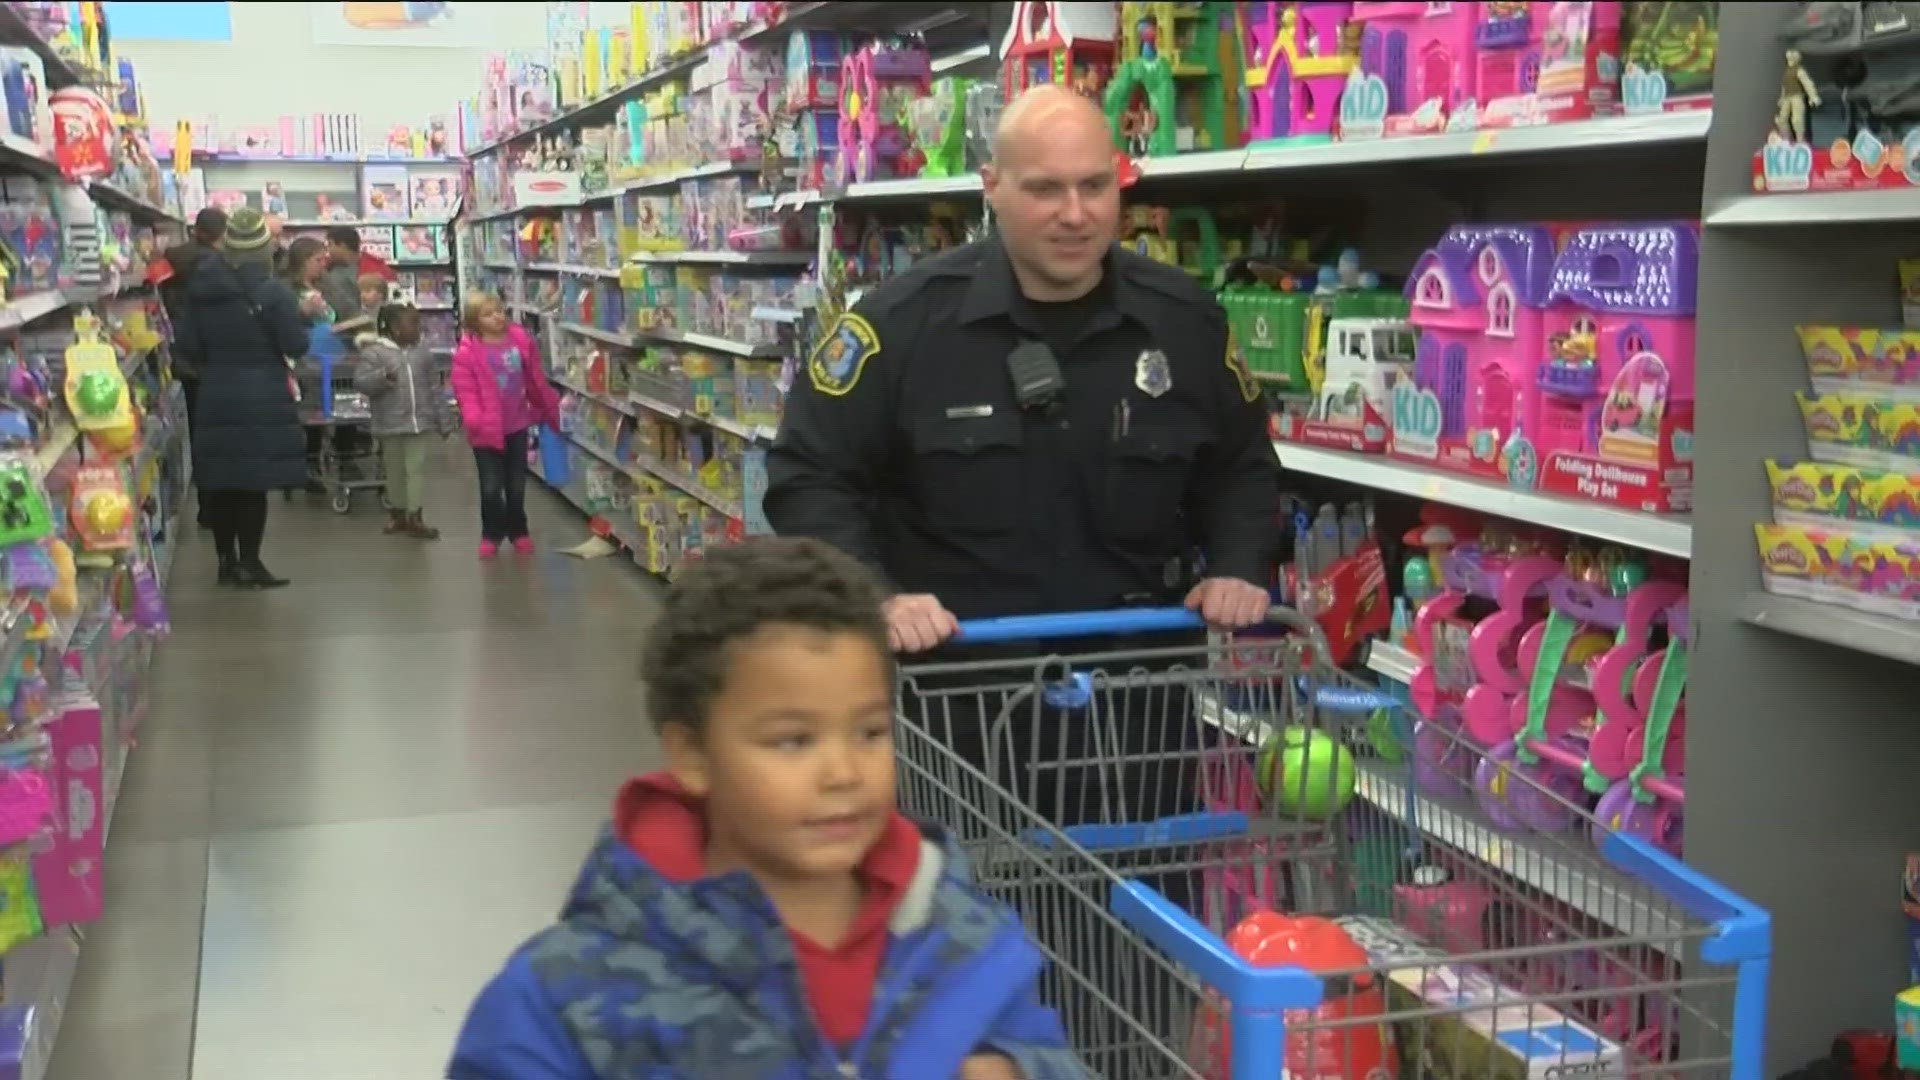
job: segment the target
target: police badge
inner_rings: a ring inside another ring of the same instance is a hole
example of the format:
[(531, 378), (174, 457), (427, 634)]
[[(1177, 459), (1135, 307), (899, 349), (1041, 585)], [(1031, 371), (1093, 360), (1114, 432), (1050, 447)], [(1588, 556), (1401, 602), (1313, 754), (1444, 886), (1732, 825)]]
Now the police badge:
[(1157, 398), (1165, 394), (1172, 386), (1170, 363), (1167, 357), (1162, 351), (1155, 349), (1143, 351), (1136, 361), (1135, 384), (1138, 389), (1152, 398)]

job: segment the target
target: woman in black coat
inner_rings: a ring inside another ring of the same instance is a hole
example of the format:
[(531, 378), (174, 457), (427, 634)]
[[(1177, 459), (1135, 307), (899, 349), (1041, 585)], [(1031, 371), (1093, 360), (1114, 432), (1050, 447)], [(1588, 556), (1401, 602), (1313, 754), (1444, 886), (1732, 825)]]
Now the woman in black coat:
[(193, 435), (195, 480), (219, 556), (219, 583), (246, 588), (274, 588), (288, 583), (268, 572), (260, 557), (270, 491), (300, 488), (307, 479), (305, 443), (285, 359), (306, 353), (309, 319), (287, 286), (273, 277), (269, 234), (260, 212), (244, 207), (231, 214), (222, 243), (222, 257), (201, 260), (187, 283), (187, 317), (175, 323), (176, 344), (197, 362), (201, 379)]

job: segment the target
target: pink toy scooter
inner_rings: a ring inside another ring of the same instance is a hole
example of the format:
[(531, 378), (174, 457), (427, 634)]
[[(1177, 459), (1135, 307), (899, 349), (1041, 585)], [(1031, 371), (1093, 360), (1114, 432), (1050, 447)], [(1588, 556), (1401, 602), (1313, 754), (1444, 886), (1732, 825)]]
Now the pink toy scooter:
[[(1594, 813), (1601, 827), (1641, 837), (1679, 858), (1682, 849), (1684, 745), (1684, 708), (1682, 700), (1687, 675), (1689, 627), (1684, 599), (1668, 609), (1666, 615), (1671, 636), (1667, 650), (1646, 657), (1635, 676), (1634, 704), (1641, 707), (1637, 714), (1645, 718), (1633, 726), (1628, 745), (1639, 747), (1639, 759), (1625, 777), (1609, 786)], [(1597, 832), (1594, 838), (1596, 845), (1605, 838)]]

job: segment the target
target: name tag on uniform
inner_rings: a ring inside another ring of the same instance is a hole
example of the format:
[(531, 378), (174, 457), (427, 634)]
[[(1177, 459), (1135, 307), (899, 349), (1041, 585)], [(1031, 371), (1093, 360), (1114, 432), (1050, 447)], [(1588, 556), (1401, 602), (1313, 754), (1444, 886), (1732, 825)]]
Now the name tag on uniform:
[(945, 410), (946, 419), (986, 418), (993, 415), (995, 409), (989, 404), (951, 407)]

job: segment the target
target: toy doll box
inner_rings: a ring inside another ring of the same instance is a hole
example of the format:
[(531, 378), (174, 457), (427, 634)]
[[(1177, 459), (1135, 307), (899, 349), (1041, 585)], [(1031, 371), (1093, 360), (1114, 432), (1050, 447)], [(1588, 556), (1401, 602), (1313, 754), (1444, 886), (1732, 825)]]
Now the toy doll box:
[(1389, 989), (1388, 1008), (1394, 1015), (1428, 1014), (1408, 1022), (1402, 1045), (1417, 1039), (1419, 1059), (1431, 1065), (1431, 1075), (1519, 1080), (1553, 1077), (1625, 1077), (1632, 1074), (1622, 1046), (1546, 1004), (1529, 1003), (1518, 989), (1501, 983), (1479, 967), (1456, 962), (1393, 920), (1374, 916), (1343, 916), (1333, 920), (1367, 953), (1370, 965), (1384, 971)]
[(1787, 141), (1774, 136), (1754, 155), (1751, 166), (1753, 191), (1759, 193), (1824, 192), (1830, 191), (1908, 189), (1920, 186), (1920, 125), (1908, 130), (1900, 142), (1889, 145), (1864, 132), (1853, 140), (1839, 139), (1820, 147)]
[(1516, 436), (1499, 441), (1484, 431), (1456, 439), (1440, 435), (1442, 419), (1437, 397), (1408, 382), (1395, 387), (1390, 457), (1527, 490), (1535, 490), (1647, 512), (1683, 512), (1691, 508), (1693, 407), (1691, 401), (1667, 401), (1659, 408), (1609, 407), (1598, 455), (1553, 450), (1542, 457), (1530, 440)]
[(1381, 416), (1371, 404), (1363, 400), (1356, 404), (1362, 415), (1353, 418), (1331, 419), (1315, 418), (1300, 410), (1290, 409), (1275, 413), (1271, 426), (1273, 436), (1281, 440), (1340, 450), (1377, 454), (1386, 452), (1389, 432), (1388, 418)]

